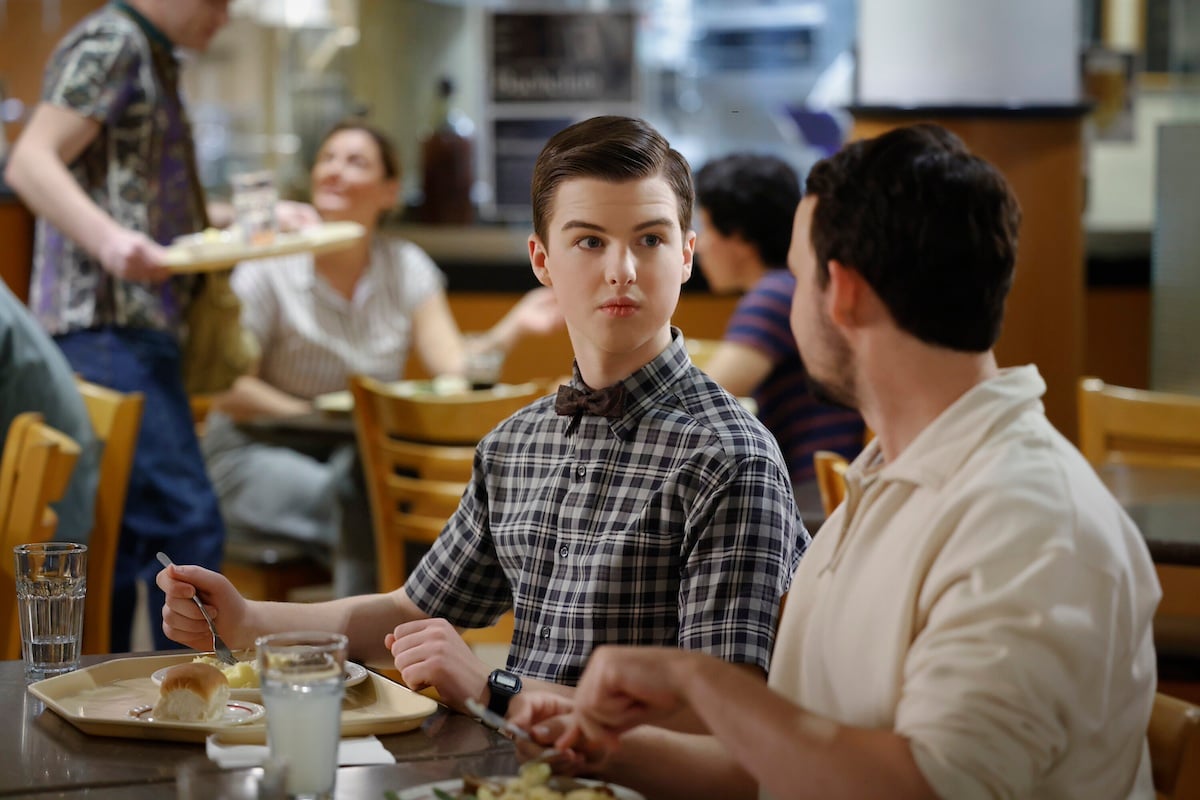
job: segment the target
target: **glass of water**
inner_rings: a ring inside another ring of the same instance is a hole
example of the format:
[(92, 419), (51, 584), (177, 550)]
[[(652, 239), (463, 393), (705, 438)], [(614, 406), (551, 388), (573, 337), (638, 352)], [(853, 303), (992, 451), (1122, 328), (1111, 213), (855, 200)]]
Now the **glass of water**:
[(86, 587), (87, 546), (82, 544), (52, 542), (18, 545), (14, 549), (16, 589), (20, 632), (26, 684), (74, 670), (79, 668)]
[(256, 642), (258, 663), (260, 668), (263, 700), (267, 710), (267, 731), (270, 756), (287, 764), (286, 790), (289, 797), (316, 800), (332, 797), (336, 775), (347, 637), (340, 634), (317, 632), (288, 632), (259, 637)]

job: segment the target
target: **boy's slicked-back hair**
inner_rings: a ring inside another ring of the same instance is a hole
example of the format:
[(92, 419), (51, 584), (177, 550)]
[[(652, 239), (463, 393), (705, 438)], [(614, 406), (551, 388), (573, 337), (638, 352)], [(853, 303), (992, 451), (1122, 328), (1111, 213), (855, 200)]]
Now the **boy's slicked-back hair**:
[(579, 178), (590, 178), (612, 182), (622, 182), (660, 176), (668, 182), (677, 198), (681, 230), (685, 233), (690, 230), (694, 191), (691, 170), (683, 156), (672, 148), (663, 136), (643, 120), (621, 116), (599, 116), (573, 124), (551, 137), (537, 158), (531, 184), (531, 201), (535, 234), (547, 244), (547, 228), (557, 189), (564, 181)]
[(735, 153), (708, 162), (695, 174), (697, 203), (707, 214), (709, 223), (725, 237), (738, 236), (756, 249), (764, 264), (771, 267), (785, 267), (791, 237), (793, 218), (801, 197), (800, 181), (794, 169), (785, 161), (773, 155), (746, 153)]
[(398, 150), (391, 138), (379, 128), (361, 117), (350, 116), (343, 119), (333, 125), (320, 140), (317, 152), (336, 134), (343, 131), (361, 131), (367, 134), (374, 142), (378, 149), (385, 176), (388, 180), (399, 179), (401, 174)]
[(959, 138), (935, 124), (920, 124), (893, 130), (871, 139), (854, 142), (813, 167), (806, 180), (806, 194), (817, 199), (810, 230), (819, 286), (828, 285), (830, 259), (859, 272), (887, 307), (899, 327), (926, 343), (966, 352), (985, 352), (995, 344), (1002, 326), (1005, 301), (1013, 280), (1021, 213), (1017, 199), (1001, 173), (992, 165), (970, 152)]

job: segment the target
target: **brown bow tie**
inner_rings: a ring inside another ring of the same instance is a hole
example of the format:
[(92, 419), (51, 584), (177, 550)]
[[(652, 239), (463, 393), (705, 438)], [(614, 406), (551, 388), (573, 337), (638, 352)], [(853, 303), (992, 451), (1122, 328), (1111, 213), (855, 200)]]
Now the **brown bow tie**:
[(560, 415), (579, 415), (584, 413), (611, 418), (619, 417), (624, 414), (626, 395), (624, 383), (617, 383), (601, 390), (583, 391), (564, 384), (559, 387), (555, 403), (555, 412)]

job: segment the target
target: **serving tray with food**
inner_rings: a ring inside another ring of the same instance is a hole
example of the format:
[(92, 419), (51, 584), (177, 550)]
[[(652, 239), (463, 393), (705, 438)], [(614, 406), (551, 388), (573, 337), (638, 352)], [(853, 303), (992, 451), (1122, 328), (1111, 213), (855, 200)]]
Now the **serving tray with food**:
[(303, 252), (322, 253), (347, 247), (366, 235), (363, 226), (354, 222), (341, 221), (325, 223), (293, 231), (275, 232), (267, 237), (261, 236), (249, 243), (239, 231), (211, 229), (177, 238), (167, 249), (166, 264), (178, 272), (199, 272), (229, 268), (242, 261), (286, 255)]
[[(193, 661), (198, 657), (195, 652), (115, 659), (31, 684), (27, 689), (50, 709), (84, 733), (115, 737), (203, 742), (208, 734), (218, 731), (226, 743), (262, 744), (266, 737), (265, 713), (256, 702), (234, 697), (224, 672), (211, 664)], [(342, 706), (341, 731), (343, 736), (398, 733), (416, 728), (438, 708), (435, 701), (362, 667), (347, 663), (347, 686)], [(355, 684), (349, 683), (353, 668)]]

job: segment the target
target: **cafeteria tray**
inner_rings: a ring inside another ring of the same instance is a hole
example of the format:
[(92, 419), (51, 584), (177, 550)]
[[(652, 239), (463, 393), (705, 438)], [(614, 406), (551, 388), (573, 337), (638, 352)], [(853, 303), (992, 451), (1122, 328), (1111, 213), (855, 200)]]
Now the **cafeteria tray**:
[[(156, 702), (160, 693), (150, 676), (159, 668), (192, 660), (196, 654), (189, 651), (176, 654), (115, 659), (33, 683), (27, 690), (82, 732), (93, 735), (128, 738), (202, 742), (210, 733), (219, 732), (224, 743), (260, 744), (266, 741), (266, 720), (241, 724), (205, 724), (141, 720), (130, 715), (129, 710)], [(416, 728), (438, 708), (437, 702), (371, 671), (367, 680), (346, 690), (341, 719), (341, 733), (343, 737), (399, 733)]]
[(229, 268), (243, 261), (307, 252), (316, 254), (345, 248), (365, 236), (365, 227), (355, 222), (330, 222), (294, 231), (277, 233), (272, 241), (254, 245), (221, 239), (174, 244), (168, 247), (165, 264), (180, 273), (211, 271)]

